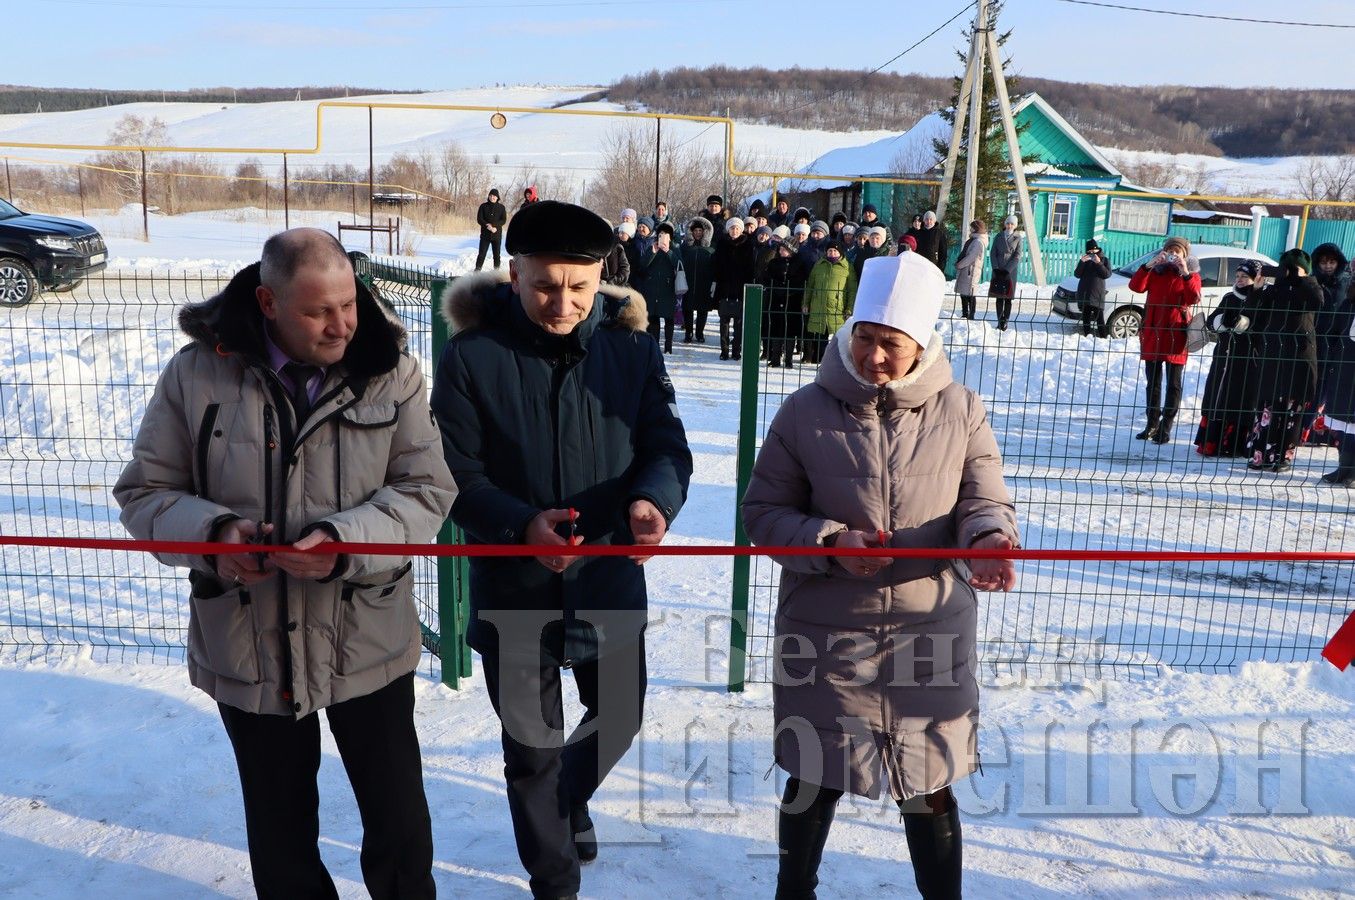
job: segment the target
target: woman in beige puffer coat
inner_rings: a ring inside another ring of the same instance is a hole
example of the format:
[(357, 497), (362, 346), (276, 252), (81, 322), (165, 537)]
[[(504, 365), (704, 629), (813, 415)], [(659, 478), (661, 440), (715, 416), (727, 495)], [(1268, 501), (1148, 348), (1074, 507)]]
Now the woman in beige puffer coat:
[[(777, 763), (791, 775), (779, 819), (779, 898), (813, 897), (819, 863), (837, 799), (845, 792), (876, 798), (886, 789), (900, 804), (919, 889), (925, 897), (959, 897), (961, 848), (958, 814), (949, 785), (975, 770), (978, 703), (975, 652), (977, 600), (974, 588), (1010, 590), (1016, 578), (1008, 560), (889, 559), (845, 557), (778, 557), (783, 568), (776, 621), (775, 702)], [(1000, 455), (979, 397), (954, 380), (939, 337), (932, 331), (946, 286), (939, 270), (912, 254), (867, 262), (852, 319), (833, 337), (814, 382), (789, 397), (771, 424), (743, 502), (744, 523), (755, 544), (774, 546), (892, 547), (1009, 549), (1020, 541), (1013, 506), (1003, 481)]]

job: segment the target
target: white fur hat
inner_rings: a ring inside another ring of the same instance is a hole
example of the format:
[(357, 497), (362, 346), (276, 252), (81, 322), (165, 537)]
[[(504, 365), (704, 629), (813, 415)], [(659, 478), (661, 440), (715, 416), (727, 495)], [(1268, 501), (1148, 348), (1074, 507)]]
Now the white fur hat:
[(787, 225), (782, 224), (773, 229), (773, 235), (783, 241), (791, 236), (791, 230)]
[(620, 217), (622, 221), (629, 221), (633, 222), (637, 221), (637, 214), (635, 209), (631, 208), (625, 208), (621, 210)]
[(864, 322), (886, 325), (904, 332), (924, 347), (928, 345), (940, 312), (946, 287), (945, 277), (936, 266), (918, 254), (911, 253), (893, 257), (873, 257), (864, 264), (857, 292), (853, 314), (848, 325)]
[(629, 221), (624, 221), (618, 224), (614, 230), (619, 233), (624, 233), (629, 237), (634, 237), (636, 232), (636, 223)]
[(725, 222), (725, 232), (732, 232), (737, 226), (740, 230), (744, 228), (744, 221), (740, 218), (736, 217), (732, 217)]
[(807, 223), (799, 223), (793, 227), (793, 233), (798, 235), (801, 234), (809, 234), (811, 229)]

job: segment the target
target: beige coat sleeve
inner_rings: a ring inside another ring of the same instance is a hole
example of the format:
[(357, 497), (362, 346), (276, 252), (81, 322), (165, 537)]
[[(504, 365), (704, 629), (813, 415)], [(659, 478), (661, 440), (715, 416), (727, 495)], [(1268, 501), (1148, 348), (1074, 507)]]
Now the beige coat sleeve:
[[(195, 495), (192, 467), (193, 446), (184, 387), (185, 369), (191, 368), (190, 354), (180, 353), (173, 357), (162, 373), (146, 410), (133, 445), (132, 458), (113, 487), (113, 496), (121, 507), (120, 521), (134, 539), (147, 540), (207, 541), (220, 523), (235, 517), (230, 509)], [(207, 557), (176, 554), (156, 554), (156, 558), (166, 566), (194, 568), (212, 574), (215, 565)]]

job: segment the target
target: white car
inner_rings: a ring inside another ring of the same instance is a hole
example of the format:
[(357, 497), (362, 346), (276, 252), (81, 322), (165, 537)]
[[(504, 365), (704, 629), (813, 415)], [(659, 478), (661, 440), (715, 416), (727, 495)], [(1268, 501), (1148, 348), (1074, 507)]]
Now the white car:
[[(1139, 268), (1151, 260), (1160, 250), (1155, 249), (1140, 258), (1114, 269), (1106, 281), (1105, 322), (1110, 338), (1124, 338), (1137, 336), (1143, 321), (1145, 296), (1129, 289), (1129, 281)], [(1233, 284), (1236, 268), (1243, 260), (1254, 259), (1269, 267), (1277, 264), (1269, 256), (1246, 249), (1217, 245), (1200, 244), (1192, 246), (1192, 254), (1199, 259), (1202, 290), (1201, 305), (1207, 313)], [(1066, 318), (1081, 320), (1080, 306), (1076, 298), (1079, 278), (1069, 277), (1060, 283), (1053, 294), (1052, 311)]]

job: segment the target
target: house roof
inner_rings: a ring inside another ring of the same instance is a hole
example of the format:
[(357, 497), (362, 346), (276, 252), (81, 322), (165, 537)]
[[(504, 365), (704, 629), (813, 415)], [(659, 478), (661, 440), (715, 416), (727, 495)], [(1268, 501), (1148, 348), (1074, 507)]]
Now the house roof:
[[(809, 174), (886, 177), (901, 170), (917, 173), (932, 171), (943, 159), (936, 151), (934, 141), (948, 142), (952, 128), (937, 110), (922, 118), (905, 132), (863, 145), (835, 149), (821, 156), (799, 171)], [(1013, 107), (1015, 117), (1032, 108), (1044, 117), (1078, 152), (1068, 159), (1045, 159), (1040, 174), (1100, 180), (1123, 178), (1122, 173), (1037, 93), (1030, 93)], [(851, 179), (799, 181), (787, 179), (782, 185), (782, 191), (806, 191), (841, 188), (852, 184)], [(1041, 142), (1041, 150), (1049, 145)]]

